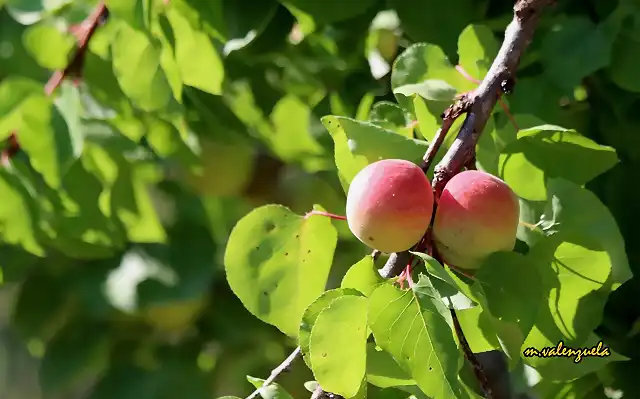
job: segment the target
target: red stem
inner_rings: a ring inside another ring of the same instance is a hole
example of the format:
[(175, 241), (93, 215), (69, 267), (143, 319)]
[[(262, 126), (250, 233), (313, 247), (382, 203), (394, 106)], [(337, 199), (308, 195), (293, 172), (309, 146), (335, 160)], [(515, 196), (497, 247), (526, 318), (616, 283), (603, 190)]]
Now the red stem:
[(330, 213), (321, 211), (313, 210), (305, 214), (305, 219), (309, 218), (311, 216), (316, 215), (328, 217), (332, 219), (339, 220), (347, 220), (346, 216), (343, 216)]

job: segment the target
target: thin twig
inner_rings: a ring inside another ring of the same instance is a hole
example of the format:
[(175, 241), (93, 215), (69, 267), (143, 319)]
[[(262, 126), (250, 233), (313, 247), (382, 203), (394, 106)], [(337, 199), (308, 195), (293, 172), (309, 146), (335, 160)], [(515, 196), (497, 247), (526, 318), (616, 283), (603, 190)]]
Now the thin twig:
[(280, 365), (273, 369), (270, 375), (264, 382), (261, 387), (257, 389), (250, 395), (245, 399), (253, 399), (261, 393), (262, 389), (268, 386), (274, 382), (279, 375), (290, 367), (293, 362), (301, 353), (301, 347), (298, 346)]
[(44, 90), (47, 95), (51, 95), (59, 86), (67, 76), (80, 73), (84, 62), (84, 58), (87, 50), (89, 42), (98, 27), (103, 23), (108, 11), (104, 0), (101, 0), (96, 6), (89, 16), (80, 24), (80, 28), (76, 31), (78, 46), (73, 57), (65, 69), (56, 71), (46, 84)]
[[(79, 24), (77, 28), (73, 29), (73, 33), (77, 39), (77, 48), (75, 53), (65, 69), (55, 71), (44, 86), (44, 91), (47, 96), (51, 96), (60, 85), (64, 79), (70, 76), (77, 76), (81, 74), (84, 59), (90, 40), (98, 27), (104, 23), (108, 15), (108, 11), (104, 0), (101, 0), (96, 6), (89, 16)], [(20, 145), (17, 138), (17, 132), (14, 130), (8, 140), (8, 144), (4, 150), (0, 153), (0, 163), (4, 165), (15, 155), (20, 151)]]
[(427, 173), (433, 162), (436, 154), (442, 145), (446, 136), (454, 122), (456, 118), (452, 116), (453, 117), (445, 117), (442, 125), (438, 130), (434, 138), (430, 144), (423, 158), (423, 160), (420, 166), (423, 171)]

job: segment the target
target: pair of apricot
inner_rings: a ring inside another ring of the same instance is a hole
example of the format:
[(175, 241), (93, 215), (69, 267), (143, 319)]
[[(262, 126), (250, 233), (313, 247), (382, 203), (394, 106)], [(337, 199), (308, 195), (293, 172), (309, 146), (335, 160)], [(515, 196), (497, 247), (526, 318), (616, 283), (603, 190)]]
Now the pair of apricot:
[[(519, 205), (517, 197), (505, 182), (490, 174), (481, 171), (469, 170), (455, 175), (445, 186), (439, 199), (432, 228), (432, 235), (436, 249), (446, 263), (459, 268), (476, 269), (489, 254), (499, 251), (509, 251), (514, 248), (519, 220)], [(388, 253), (405, 251), (420, 241), (430, 225), (434, 207), (434, 196), (431, 184), (419, 166), (406, 160), (386, 159), (371, 164), (362, 169), (351, 182), (347, 197), (346, 214), (349, 228), (357, 238), (369, 247)]]

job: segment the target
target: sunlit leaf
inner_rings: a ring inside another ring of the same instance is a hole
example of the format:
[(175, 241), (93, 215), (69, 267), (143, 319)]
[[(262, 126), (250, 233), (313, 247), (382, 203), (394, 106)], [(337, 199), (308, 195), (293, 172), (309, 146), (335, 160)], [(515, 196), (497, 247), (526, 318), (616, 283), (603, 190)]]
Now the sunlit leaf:
[(329, 219), (321, 216), (312, 216), (306, 219), (293, 213), (284, 207), (276, 205), (268, 205), (256, 209), (245, 216), (234, 228), (229, 238), (224, 261), (229, 285), (248, 310), (262, 320), (275, 326), (289, 336), (295, 336), (305, 308), (323, 292), (331, 263), (337, 239), (337, 234)]

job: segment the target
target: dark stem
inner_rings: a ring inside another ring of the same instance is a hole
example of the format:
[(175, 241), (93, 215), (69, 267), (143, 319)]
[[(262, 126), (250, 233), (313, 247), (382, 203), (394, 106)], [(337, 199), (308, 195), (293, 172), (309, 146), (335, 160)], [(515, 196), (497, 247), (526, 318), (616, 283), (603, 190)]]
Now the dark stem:
[(454, 326), (454, 329), (459, 342), (465, 356), (471, 365), (475, 376), (478, 381), (483, 392), (486, 398), (494, 398), (492, 385), (484, 372), (484, 368), (471, 349), (462, 329), (455, 309), (451, 306), (450, 312)]

